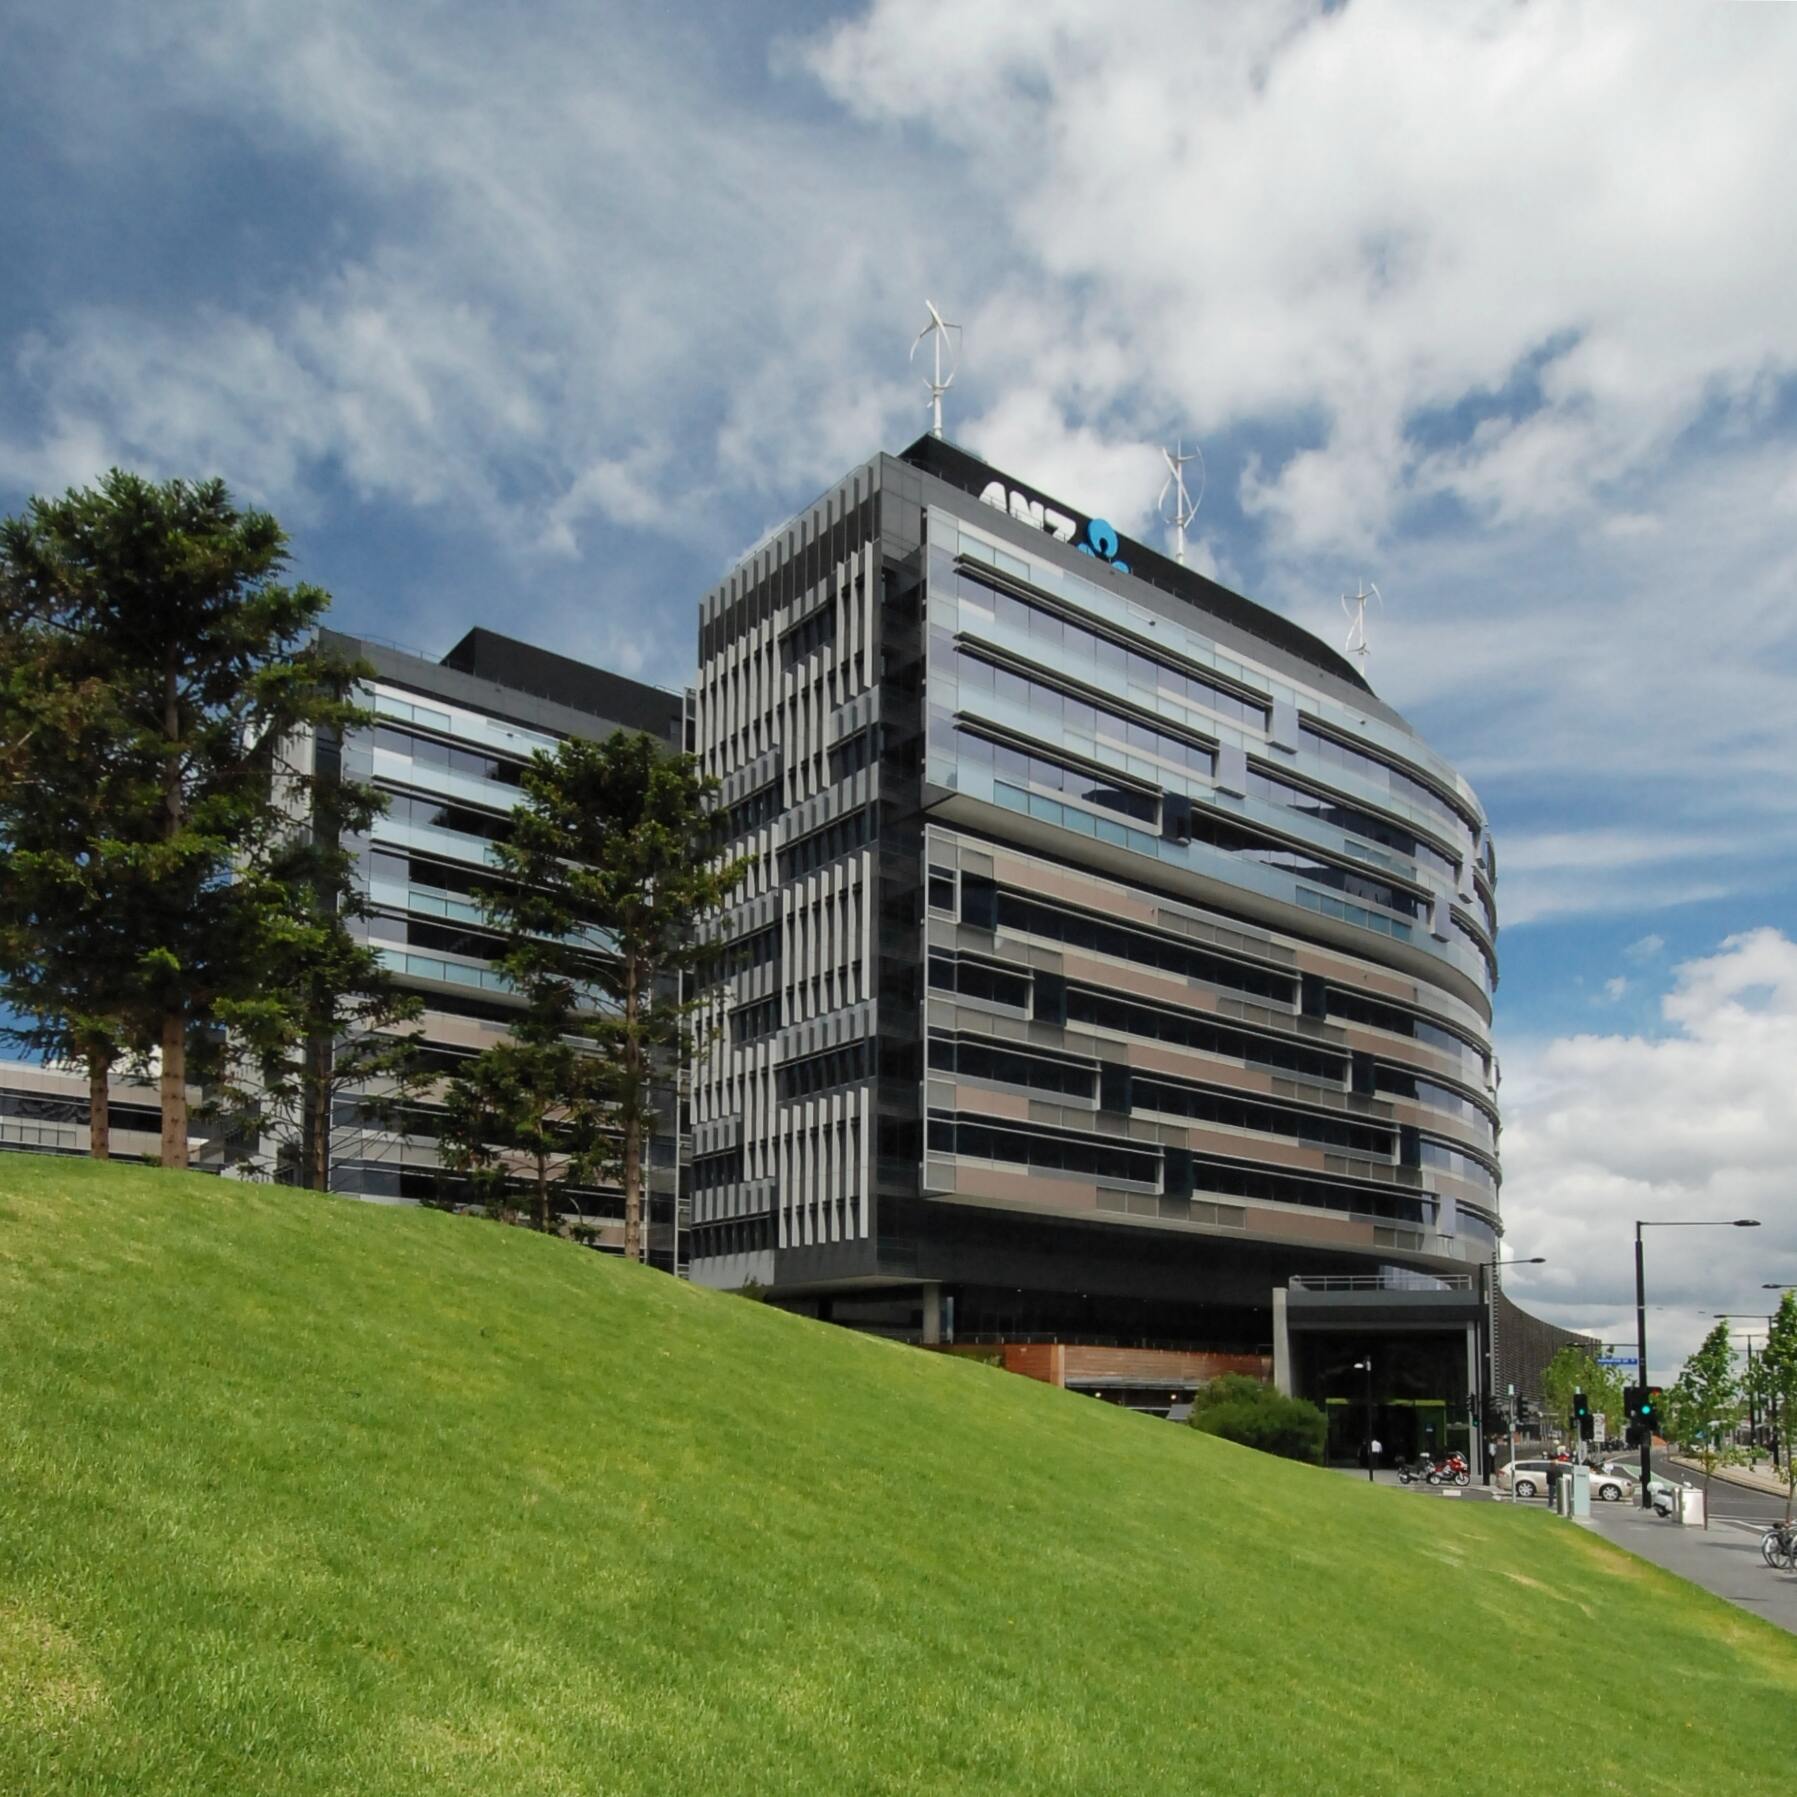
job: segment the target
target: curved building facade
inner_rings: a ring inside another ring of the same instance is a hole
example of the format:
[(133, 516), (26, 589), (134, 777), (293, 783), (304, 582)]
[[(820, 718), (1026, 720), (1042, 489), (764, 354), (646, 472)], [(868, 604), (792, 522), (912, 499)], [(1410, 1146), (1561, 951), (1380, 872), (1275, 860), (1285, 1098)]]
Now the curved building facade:
[[(1489, 1023), (1496, 972), (1495, 854), (1477, 795), (1333, 650), (1289, 622), (937, 439), (860, 469), (732, 574), (702, 605), (698, 742), (759, 858), (754, 890), (733, 916), (726, 1031), (694, 1077), (693, 1276), (766, 1285), (777, 1301), (926, 1340), (1158, 1345), (1188, 1355), (1288, 1357), (1286, 1287), (1463, 1290), (1500, 1236), (1498, 1116)], [(1432, 1378), (1464, 1394), (1477, 1375), (1463, 1360)]]

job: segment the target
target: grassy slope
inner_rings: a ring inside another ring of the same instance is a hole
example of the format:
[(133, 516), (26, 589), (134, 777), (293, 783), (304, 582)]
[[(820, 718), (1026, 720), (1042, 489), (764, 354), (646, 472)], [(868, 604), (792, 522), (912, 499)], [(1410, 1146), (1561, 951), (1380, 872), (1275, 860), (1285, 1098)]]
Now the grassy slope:
[[(9, 1793), (758, 1791), (1088, 1793), (1430, 1791), (1591, 1755), (1584, 1791), (1783, 1790), (1797, 1739), (1797, 1643), (1544, 1515), (1425, 1500), (1281, 1463), (985, 1369), (849, 1335), (484, 1223), (141, 1172), (0, 1157), (0, 1789)], [(1651, 1753), (1627, 1745), (1646, 1703), (1659, 1718)]]

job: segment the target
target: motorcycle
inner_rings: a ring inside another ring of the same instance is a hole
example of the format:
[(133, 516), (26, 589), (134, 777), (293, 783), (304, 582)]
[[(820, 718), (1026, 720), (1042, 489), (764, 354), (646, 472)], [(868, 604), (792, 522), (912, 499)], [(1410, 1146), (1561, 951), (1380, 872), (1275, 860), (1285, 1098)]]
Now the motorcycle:
[(1462, 1486), (1470, 1485), (1470, 1469), (1464, 1457), (1456, 1452), (1434, 1461), (1425, 1456), (1399, 1466), (1398, 1481), (1404, 1485), (1419, 1482), (1434, 1486), (1450, 1484)]

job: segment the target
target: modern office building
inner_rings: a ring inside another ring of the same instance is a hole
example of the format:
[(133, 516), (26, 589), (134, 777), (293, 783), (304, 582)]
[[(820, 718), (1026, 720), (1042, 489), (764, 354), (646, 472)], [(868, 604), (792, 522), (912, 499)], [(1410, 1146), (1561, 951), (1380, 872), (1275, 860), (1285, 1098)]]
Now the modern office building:
[[(484, 926), (476, 897), (492, 871), (494, 842), (504, 836), (529, 756), (567, 737), (603, 738), (621, 728), (642, 731), (678, 750), (686, 744), (686, 698), (481, 629), (470, 632), (439, 662), (356, 638), (332, 637), (337, 648), (374, 668), (364, 699), (377, 721), (342, 740), (320, 739), (299, 746), (300, 756), (339, 756), (350, 776), (370, 782), (387, 796), (387, 811), (353, 847), (373, 913), (365, 929), (399, 979), (424, 1000), (423, 1053), (443, 1077), (502, 1034), (518, 1003), (491, 962), (499, 946)], [(397, 1118), (378, 1122), (352, 1092), (338, 1103), (330, 1149), (333, 1189), (367, 1199), (426, 1200), (441, 1193), (437, 1139), (441, 1108), (428, 1097)], [(644, 1207), (647, 1259), (668, 1272), (685, 1271), (677, 1097), (670, 1087), (651, 1146)], [(622, 1249), (622, 1192), (604, 1187), (574, 1193), (581, 1230), (601, 1248)]]
[[(91, 1148), (89, 1084), (86, 1068), (34, 1061), (0, 1061), (0, 1151), (87, 1157)], [(109, 1080), (109, 1157), (123, 1162), (152, 1162), (160, 1158), (161, 1100), (155, 1076), (137, 1079), (121, 1072)], [(190, 1138), (193, 1152), (199, 1157), (208, 1145), (202, 1134)], [(200, 1095), (197, 1088), (190, 1088), (190, 1101), (197, 1105)]]
[(761, 546), (701, 602), (696, 743), (758, 865), (730, 920), (726, 1029), (693, 1072), (692, 1275), (712, 1285), (762, 1284), (777, 1303), (903, 1337), (1010, 1354), (1059, 1345), (1063, 1382), (1134, 1398), (1245, 1360), (1351, 1414), (1371, 1357), (1382, 1427), (1401, 1437), (1406, 1404), (1461, 1428), (1478, 1377), (1475, 1272), (1499, 1242), (1496, 1076), (1489, 1038), (1495, 967), (1494, 852), (1476, 794), (1337, 653), (1299, 627), (937, 438), (863, 465)]

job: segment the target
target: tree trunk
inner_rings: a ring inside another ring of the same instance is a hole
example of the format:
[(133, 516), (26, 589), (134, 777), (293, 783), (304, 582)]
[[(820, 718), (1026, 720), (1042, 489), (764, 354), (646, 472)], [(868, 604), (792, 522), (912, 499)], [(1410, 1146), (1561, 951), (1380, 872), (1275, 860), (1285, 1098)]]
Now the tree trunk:
[(109, 1081), (115, 1053), (112, 1044), (99, 1036), (89, 1040), (86, 1054), (89, 1086), (90, 1158), (103, 1161), (110, 1159)]
[(305, 1182), (307, 1189), (320, 1192), (329, 1190), (332, 1121), (331, 1044), (327, 1039), (315, 1035), (306, 1041), (303, 1101), (307, 1111)]
[(548, 1156), (540, 1150), (536, 1156), (536, 1170), (535, 1225), (540, 1233), (549, 1233), (549, 1188), (547, 1172)]
[[(184, 1171), (189, 1166), (186, 1088), (186, 1005), (178, 1000), (164, 1013), (161, 1044), (161, 1166)], [(179, 835), (184, 821), (178, 748), (180, 725), (178, 694), (179, 664), (172, 649), (164, 669), (164, 720), (165, 763), (163, 775), (164, 840), (171, 842)]]
[(641, 1176), (641, 1127), (639, 1115), (634, 1108), (627, 1114), (624, 1131), (624, 1174), (626, 1205), (625, 1258), (632, 1260), (645, 1260), (642, 1219)]
[(186, 1019), (183, 1011), (176, 1009), (165, 1013), (162, 1027), (160, 1088), (161, 1108), (161, 1166), (183, 1171), (188, 1168), (188, 1113), (186, 1091)]
[(639, 989), (639, 964), (633, 956), (626, 960), (624, 1004), (625, 1024), (625, 1106), (623, 1176), (625, 1203), (624, 1257), (629, 1261), (644, 1260), (641, 1179), (641, 1049), (638, 1027)]

